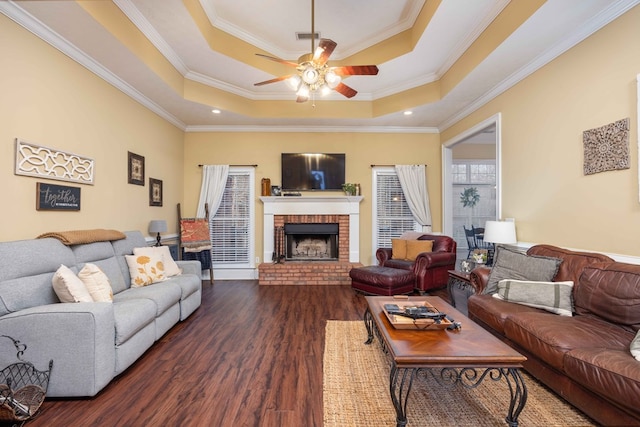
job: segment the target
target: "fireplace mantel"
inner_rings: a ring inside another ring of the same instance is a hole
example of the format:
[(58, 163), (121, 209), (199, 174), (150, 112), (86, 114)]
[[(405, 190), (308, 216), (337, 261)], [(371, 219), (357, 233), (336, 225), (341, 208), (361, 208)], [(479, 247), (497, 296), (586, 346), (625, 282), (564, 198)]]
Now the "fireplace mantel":
[(359, 206), (363, 196), (336, 196), (332, 197), (322, 196), (318, 197), (312, 196), (274, 196), (260, 198), (264, 205), (263, 242), (263, 258), (264, 262), (271, 260), (274, 250), (274, 215), (349, 215), (349, 262), (359, 262)]

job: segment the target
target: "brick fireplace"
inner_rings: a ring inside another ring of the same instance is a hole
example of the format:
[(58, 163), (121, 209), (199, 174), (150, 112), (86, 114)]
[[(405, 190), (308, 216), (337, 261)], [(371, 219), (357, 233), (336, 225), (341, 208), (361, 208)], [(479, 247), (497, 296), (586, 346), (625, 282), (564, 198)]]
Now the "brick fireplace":
[(260, 285), (293, 285), (300, 284), (323, 285), (350, 285), (348, 271), (355, 266), (362, 266), (359, 262), (359, 204), (363, 197), (345, 197), (260, 197), (264, 204), (264, 247), (263, 258), (265, 262), (258, 267)]

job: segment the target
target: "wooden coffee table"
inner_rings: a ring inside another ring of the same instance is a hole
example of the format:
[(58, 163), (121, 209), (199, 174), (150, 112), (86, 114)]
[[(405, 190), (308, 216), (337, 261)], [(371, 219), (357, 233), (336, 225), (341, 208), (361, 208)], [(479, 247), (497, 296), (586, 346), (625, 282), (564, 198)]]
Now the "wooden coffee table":
[[(392, 297), (368, 296), (366, 299), (368, 306), (364, 319), (368, 334), (367, 345), (374, 341), (374, 335), (379, 338), (382, 348), (389, 357), (391, 365), (390, 382), (390, 395), (397, 414), (397, 427), (407, 426), (406, 409), (413, 381), (419, 373), (430, 374), (436, 378), (439, 384), (459, 384), (467, 388), (475, 388), (485, 379), (496, 381), (506, 380), (510, 391), (510, 401), (506, 418), (507, 425), (514, 427), (518, 425), (518, 417), (525, 405), (527, 398), (527, 390), (519, 370), (526, 358), (475, 323), (440, 298), (431, 296), (399, 299)], [(425, 301), (461, 324), (461, 328), (424, 330), (412, 329), (397, 329), (389, 320), (383, 309), (385, 303), (394, 303), (400, 306), (423, 304)]]

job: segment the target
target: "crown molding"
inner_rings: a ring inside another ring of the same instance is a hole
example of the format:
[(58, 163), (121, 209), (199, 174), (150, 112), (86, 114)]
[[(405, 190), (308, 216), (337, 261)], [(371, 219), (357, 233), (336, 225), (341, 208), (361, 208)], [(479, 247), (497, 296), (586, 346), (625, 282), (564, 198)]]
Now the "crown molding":
[(229, 125), (217, 126), (187, 126), (186, 133), (211, 132), (220, 132), (239, 133), (244, 132), (249, 133), (253, 132), (270, 133), (389, 133), (398, 134), (402, 133), (407, 134), (434, 134), (439, 133), (438, 129), (431, 127), (407, 127), (385, 126), (317, 126), (313, 127), (303, 126), (233, 126)]
[(90, 71), (135, 100), (136, 101), (173, 125), (184, 131), (187, 127), (184, 123), (145, 96), (136, 89), (110, 71), (92, 58), (87, 55), (33, 16), (22, 9), (12, 2), (0, 1), (0, 12), (18, 24), (58, 50)]
[(561, 41), (512, 74), (464, 108), (444, 122), (438, 127), (441, 132), (447, 129), (466, 117), (544, 66), (628, 11), (632, 8), (640, 3), (640, 0), (618, 0), (609, 7), (598, 14)]

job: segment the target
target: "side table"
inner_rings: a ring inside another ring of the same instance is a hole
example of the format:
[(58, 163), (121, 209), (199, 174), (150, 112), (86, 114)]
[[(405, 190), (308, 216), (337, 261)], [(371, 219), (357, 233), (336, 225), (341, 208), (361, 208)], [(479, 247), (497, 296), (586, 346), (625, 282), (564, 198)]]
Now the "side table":
[(474, 289), (471, 285), (470, 280), (470, 274), (461, 271), (453, 270), (448, 270), (449, 279), (448, 277), (447, 289), (451, 303), (451, 305), (460, 311), (466, 316), (468, 315), (467, 303), (468, 297), (474, 294)]

